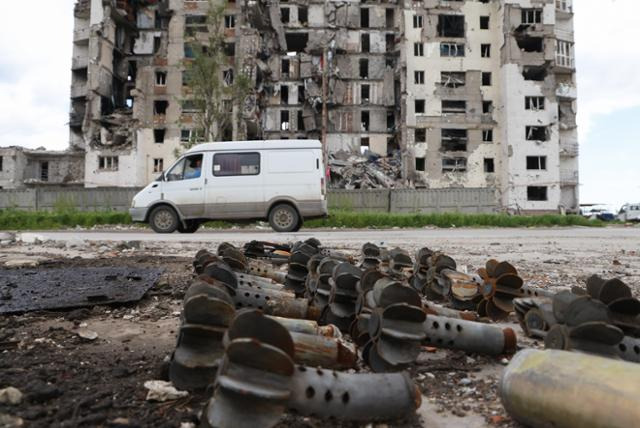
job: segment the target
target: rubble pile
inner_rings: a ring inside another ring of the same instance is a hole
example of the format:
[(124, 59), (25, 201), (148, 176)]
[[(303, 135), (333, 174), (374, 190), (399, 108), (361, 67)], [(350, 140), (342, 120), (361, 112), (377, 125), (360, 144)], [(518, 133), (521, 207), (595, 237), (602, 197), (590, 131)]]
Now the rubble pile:
[(391, 155), (387, 157), (382, 157), (371, 152), (367, 151), (361, 155), (343, 151), (331, 153), (328, 162), (331, 178), (330, 184), (332, 188), (349, 189), (380, 189), (403, 188), (409, 187), (406, 181), (402, 180), (402, 163), (400, 151), (396, 151)]

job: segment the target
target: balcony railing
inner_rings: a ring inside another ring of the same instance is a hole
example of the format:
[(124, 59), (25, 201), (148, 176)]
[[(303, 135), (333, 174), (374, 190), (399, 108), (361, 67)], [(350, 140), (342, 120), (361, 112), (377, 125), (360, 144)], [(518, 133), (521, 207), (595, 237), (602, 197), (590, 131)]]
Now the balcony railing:
[(578, 171), (562, 171), (561, 169), (560, 174), (560, 184), (563, 185), (577, 185), (579, 182), (579, 178)]

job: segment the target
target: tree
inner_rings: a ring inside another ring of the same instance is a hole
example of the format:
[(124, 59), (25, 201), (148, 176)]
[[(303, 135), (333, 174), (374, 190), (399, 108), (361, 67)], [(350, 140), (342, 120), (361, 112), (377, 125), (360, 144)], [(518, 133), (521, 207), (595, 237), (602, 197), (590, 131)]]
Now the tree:
[(232, 46), (225, 42), (224, 14), (226, 1), (221, 5), (216, 2), (209, 0), (209, 9), (206, 19), (207, 33), (196, 33), (191, 41), (186, 45), (191, 52), (191, 58), (185, 58), (185, 86), (189, 89), (183, 100), (189, 103), (196, 112), (194, 116), (194, 121), (199, 128), (201, 133), (197, 138), (192, 137), (187, 146), (191, 146), (199, 139), (210, 141), (220, 141), (224, 139), (230, 139), (229, 130), (233, 129), (234, 122), (240, 124), (241, 119), (242, 105), (245, 99), (251, 92), (251, 80), (232, 59), (236, 53), (231, 52)]

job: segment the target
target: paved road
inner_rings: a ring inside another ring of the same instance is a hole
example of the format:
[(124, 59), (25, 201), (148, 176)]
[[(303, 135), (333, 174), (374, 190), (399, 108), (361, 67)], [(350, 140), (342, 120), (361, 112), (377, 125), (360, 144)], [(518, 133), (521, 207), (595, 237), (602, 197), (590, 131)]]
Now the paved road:
[(27, 242), (32, 242), (36, 239), (68, 242), (81, 240), (88, 241), (134, 241), (180, 243), (194, 243), (203, 242), (212, 243), (225, 241), (236, 242), (246, 242), (254, 239), (279, 242), (301, 240), (314, 236), (326, 245), (339, 246), (360, 245), (365, 242), (384, 242), (388, 245), (424, 245), (428, 243), (460, 245), (471, 244), (489, 245), (495, 242), (523, 245), (553, 242), (559, 246), (576, 247), (589, 247), (596, 251), (600, 245), (615, 245), (619, 249), (636, 250), (640, 248), (640, 227), (576, 228), (551, 228), (432, 229), (358, 230), (306, 230), (295, 233), (275, 233), (270, 230), (250, 230), (200, 231), (194, 234), (157, 234), (151, 231), (55, 231), (18, 233), (18, 239)]

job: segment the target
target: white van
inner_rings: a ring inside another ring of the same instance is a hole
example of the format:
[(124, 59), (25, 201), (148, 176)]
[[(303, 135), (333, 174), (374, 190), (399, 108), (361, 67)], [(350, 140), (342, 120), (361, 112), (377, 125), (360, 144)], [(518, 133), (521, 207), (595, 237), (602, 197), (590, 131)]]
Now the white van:
[(326, 183), (321, 143), (316, 140), (267, 140), (263, 141), (243, 141), (208, 143), (197, 145), (183, 155), (155, 181), (149, 184), (134, 197), (130, 211), (133, 221), (148, 223), (157, 233), (171, 233), (177, 230), (183, 233), (194, 233), (205, 220), (267, 219), (274, 230), (281, 232), (296, 231), (301, 227), (304, 219), (327, 216)]
[(618, 214), (618, 220), (625, 222), (640, 221), (640, 203), (635, 204), (624, 204), (621, 208)]

